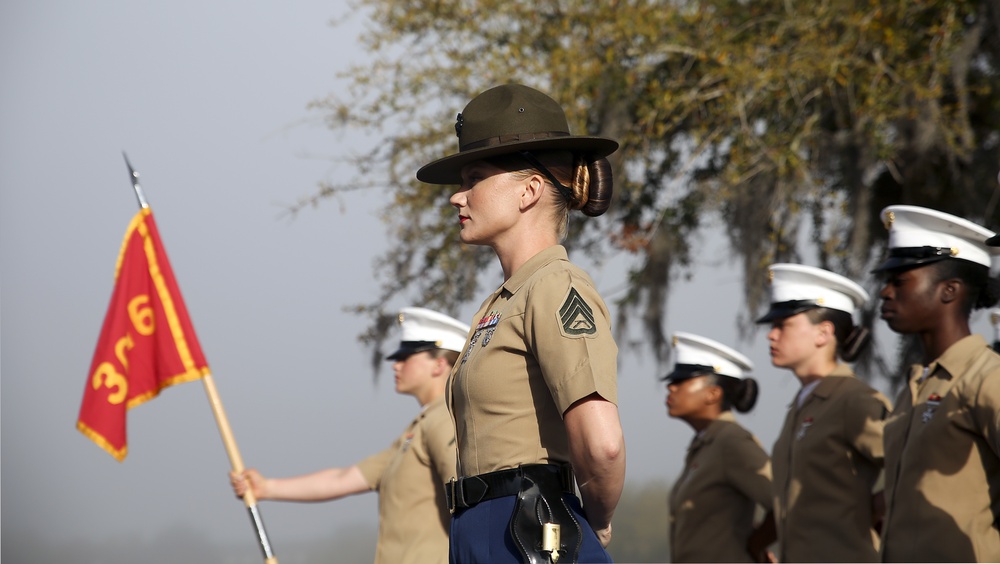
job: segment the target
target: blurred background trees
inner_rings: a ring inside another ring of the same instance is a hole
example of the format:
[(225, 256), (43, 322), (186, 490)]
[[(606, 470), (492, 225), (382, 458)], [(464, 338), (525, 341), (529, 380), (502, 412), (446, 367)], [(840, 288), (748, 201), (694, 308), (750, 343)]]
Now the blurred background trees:
[[(365, 40), (374, 62), (354, 67), (347, 75), (350, 87), (313, 103), (333, 127), (365, 131), (379, 140), (374, 151), (349, 156), (359, 174), (328, 183), (299, 206), (314, 204), (345, 190), (378, 189), (388, 194), (384, 217), (394, 246), (375, 264), (381, 297), (356, 309), (379, 319), (363, 337), (377, 350), (392, 322), (393, 299), (451, 311), (484, 295), (478, 275), (495, 262), (491, 250), (460, 245), (455, 214), (447, 200), (454, 188), (422, 185), (413, 176), (419, 165), (457, 150), (453, 118), (475, 94), (502, 82), (521, 82), (548, 92), (566, 107), (574, 133), (611, 136), (623, 144), (612, 160), (616, 170), (616, 202), (600, 221), (575, 219), (565, 245), (599, 262), (623, 251), (634, 257), (626, 291), (619, 303), (619, 331), (638, 320), (643, 341), (660, 361), (669, 350), (662, 327), (671, 281), (685, 273), (700, 250), (693, 235), (714, 222), (727, 237), (733, 264), (745, 281), (745, 307), (733, 321), (746, 333), (767, 297), (766, 266), (774, 262), (802, 260), (852, 277), (877, 294), (878, 282), (867, 273), (883, 252), (885, 233), (878, 216), (884, 206), (896, 203), (921, 205), (960, 215), (995, 230), (1000, 229), (1000, 2), (989, 0), (881, 2), (875, 0), (753, 1), (551, 0), (358, 0), (357, 7), (372, 14)], [(880, 373), (895, 371), (883, 362)]]

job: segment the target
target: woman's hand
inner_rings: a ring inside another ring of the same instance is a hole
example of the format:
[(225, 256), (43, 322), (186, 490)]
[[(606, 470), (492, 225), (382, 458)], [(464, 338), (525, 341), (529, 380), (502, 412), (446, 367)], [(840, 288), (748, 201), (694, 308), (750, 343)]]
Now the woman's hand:
[(602, 547), (607, 548), (611, 541), (612, 535), (612, 525), (610, 524), (606, 527), (595, 531), (597, 537)]
[(243, 498), (248, 489), (252, 487), (252, 493), (257, 500), (267, 499), (266, 490), (266, 485), (267, 481), (256, 469), (246, 469), (242, 473), (230, 472), (229, 474), (231, 485), (236, 496), (240, 498)]

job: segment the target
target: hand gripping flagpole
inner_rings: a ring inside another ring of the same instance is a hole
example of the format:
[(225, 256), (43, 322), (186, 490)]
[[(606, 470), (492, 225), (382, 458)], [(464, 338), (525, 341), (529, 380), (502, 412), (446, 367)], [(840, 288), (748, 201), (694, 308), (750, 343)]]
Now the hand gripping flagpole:
[[(206, 371), (202, 380), (226, 450), (234, 473), (242, 473), (245, 467), (214, 382), (211, 373)], [(273, 553), (251, 486), (244, 494), (243, 499), (257, 533), (259, 542), (263, 553), (265, 564), (278, 564), (277, 558)], [(131, 181), (137, 197), (140, 208), (145, 208), (149, 207), (139, 183), (139, 175), (133, 168), (128, 160), (127, 155), (123, 152), (126, 164), (129, 170)]]

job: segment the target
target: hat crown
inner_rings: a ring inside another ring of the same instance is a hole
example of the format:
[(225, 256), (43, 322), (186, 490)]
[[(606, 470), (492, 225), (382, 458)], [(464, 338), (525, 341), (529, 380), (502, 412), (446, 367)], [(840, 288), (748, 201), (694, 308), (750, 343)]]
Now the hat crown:
[[(753, 363), (746, 356), (719, 342), (694, 334), (682, 332), (674, 332), (672, 341), (674, 349), (674, 365), (705, 366), (710, 367), (714, 373), (735, 378), (745, 378), (753, 368)], [(681, 370), (676, 370), (667, 378), (686, 376), (690, 373)]]
[(459, 151), (422, 166), (416, 173), (418, 181), (434, 184), (461, 184), (461, 168), (473, 162), (518, 152), (567, 151), (594, 159), (606, 157), (618, 149), (618, 143), (611, 139), (597, 136), (571, 135), (566, 115), (559, 103), (544, 93), (520, 84), (505, 84), (486, 90), (471, 100), (457, 117), (455, 128), (459, 141)]
[(469, 102), (458, 117), (456, 125), (460, 151), (483, 147), (499, 145), (527, 140), (570, 135), (567, 119), (561, 106), (555, 100), (541, 92), (519, 84), (507, 84), (492, 88), (482, 93)]
[(966, 219), (933, 209), (907, 205), (893, 205), (883, 209), (880, 216), (888, 232), (889, 257), (876, 271), (915, 266), (950, 258), (962, 259), (990, 267), (1000, 259), (1000, 247), (992, 248), (985, 242), (995, 236), (994, 232)]
[(779, 263), (769, 266), (771, 311), (759, 321), (769, 321), (817, 307), (821, 307), (839, 310), (854, 315), (871, 297), (859, 284), (843, 276), (821, 268), (797, 264)]

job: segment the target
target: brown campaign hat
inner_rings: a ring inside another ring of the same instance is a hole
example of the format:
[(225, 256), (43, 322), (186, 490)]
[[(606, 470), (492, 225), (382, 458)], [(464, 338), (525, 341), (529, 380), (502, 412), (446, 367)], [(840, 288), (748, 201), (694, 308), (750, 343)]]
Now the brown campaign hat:
[(506, 84), (489, 89), (473, 98), (457, 117), (455, 127), (459, 140), (459, 152), (434, 161), (420, 168), (416, 175), (418, 180), (431, 184), (461, 184), (461, 167), (475, 161), (520, 151), (565, 150), (590, 154), (600, 158), (613, 153), (619, 146), (615, 140), (593, 136), (575, 136), (570, 134), (567, 120), (561, 106), (549, 96), (532, 88), (518, 84)]

